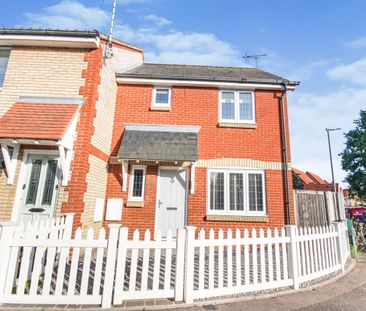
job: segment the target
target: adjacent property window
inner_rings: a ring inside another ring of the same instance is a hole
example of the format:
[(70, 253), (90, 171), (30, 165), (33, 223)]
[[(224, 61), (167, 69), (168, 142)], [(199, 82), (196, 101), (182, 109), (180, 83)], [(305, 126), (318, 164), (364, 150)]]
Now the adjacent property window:
[(132, 166), (131, 173), (130, 181), (129, 194), (129, 201), (133, 201), (142, 202), (144, 201), (145, 183), (146, 167), (142, 166)]
[(6, 71), (8, 63), (10, 52), (10, 50), (8, 49), (0, 49), (0, 88), (2, 87), (4, 82), (5, 76)]
[(265, 188), (264, 171), (223, 169), (212, 169), (208, 171), (208, 214), (229, 215), (266, 215), (265, 198)]
[(250, 123), (255, 123), (255, 101), (254, 92), (242, 91), (220, 91), (219, 109), (220, 109), (219, 113), (220, 117), (219, 118), (221, 122), (227, 122)]
[(156, 87), (153, 91), (153, 101), (152, 105), (154, 106), (163, 107), (170, 107), (171, 105), (171, 90), (170, 88)]

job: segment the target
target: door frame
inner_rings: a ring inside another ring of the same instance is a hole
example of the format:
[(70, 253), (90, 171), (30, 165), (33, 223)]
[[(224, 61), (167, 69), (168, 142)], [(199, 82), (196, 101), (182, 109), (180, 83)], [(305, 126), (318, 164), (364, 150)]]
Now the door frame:
[[(21, 213), (20, 199), (22, 191), (22, 186), (26, 173), (26, 167), (28, 155), (53, 155), (58, 156), (57, 161), (57, 170), (56, 174), (57, 184), (61, 185), (60, 184), (60, 161), (59, 154), (58, 150), (52, 149), (48, 150), (42, 149), (23, 149), (23, 155), (18, 179), (17, 184), (16, 194), (14, 198), (12, 213), (11, 220), (13, 222), (19, 222)], [(54, 213), (56, 210), (58, 195), (58, 190), (55, 196), (55, 203), (54, 201), (55, 206)]]
[(178, 166), (159, 166), (158, 168), (157, 177), (156, 198), (155, 211), (154, 232), (154, 240), (156, 235), (157, 229), (159, 211), (158, 208), (159, 200), (160, 182), (161, 174), (161, 170), (179, 170), (177, 169), (184, 170), (186, 173), (186, 178), (185, 195), (184, 216), (184, 225), (186, 226), (188, 222), (188, 171), (188, 167)]

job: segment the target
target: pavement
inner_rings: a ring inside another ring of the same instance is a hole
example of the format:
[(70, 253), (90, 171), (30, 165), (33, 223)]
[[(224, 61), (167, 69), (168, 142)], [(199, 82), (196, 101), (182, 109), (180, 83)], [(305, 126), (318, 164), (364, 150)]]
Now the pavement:
[(304, 289), (296, 292), (280, 294), (267, 298), (260, 298), (229, 303), (221, 304), (216, 304), (210, 303), (198, 306), (193, 306), (186, 308), (179, 308), (174, 310), (185, 311), (189, 310), (202, 311), (210, 310), (225, 311), (235, 311), (239, 310), (252, 311), (265, 311), (269, 310), (274, 311), (324, 311), (359, 311), (366, 310), (366, 256), (360, 257), (357, 264), (351, 272), (335, 281), (320, 287), (313, 287), (309, 289)]

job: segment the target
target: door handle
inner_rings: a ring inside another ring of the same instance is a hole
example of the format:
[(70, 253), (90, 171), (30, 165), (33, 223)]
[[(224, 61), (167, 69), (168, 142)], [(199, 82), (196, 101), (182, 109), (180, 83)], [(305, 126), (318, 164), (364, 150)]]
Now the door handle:
[(22, 189), (23, 191), (26, 187), (26, 184), (23, 184)]
[(177, 207), (168, 207), (165, 209), (170, 210), (177, 210)]

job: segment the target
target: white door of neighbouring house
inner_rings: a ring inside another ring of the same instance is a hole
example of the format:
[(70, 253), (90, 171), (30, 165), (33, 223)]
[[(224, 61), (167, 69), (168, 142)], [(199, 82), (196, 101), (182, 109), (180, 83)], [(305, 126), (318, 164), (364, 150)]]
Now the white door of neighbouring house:
[(171, 169), (159, 168), (159, 174), (157, 200), (157, 214), (156, 229), (161, 231), (162, 237), (166, 237), (168, 230), (172, 231), (174, 237), (176, 236), (178, 228), (184, 227), (185, 223), (185, 217), (187, 190), (187, 174), (186, 170), (177, 168)]
[(20, 218), (25, 222), (33, 221), (36, 218), (49, 218), (54, 216), (58, 186), (58, 155), (40, 154), (29, 154), (27, 157), (24, 169), (24, 174), (22, 180), (20, 180), (21, 184), (19, 203)]

